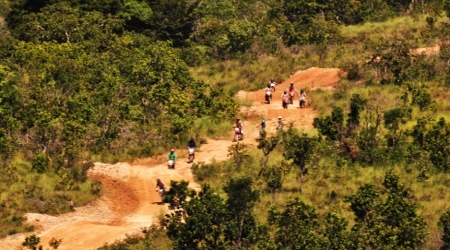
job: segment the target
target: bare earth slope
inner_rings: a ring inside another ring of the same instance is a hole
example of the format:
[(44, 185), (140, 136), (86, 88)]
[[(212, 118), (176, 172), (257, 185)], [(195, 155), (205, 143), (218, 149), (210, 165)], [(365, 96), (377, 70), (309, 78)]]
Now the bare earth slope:
[[(51, 238), (62, 239), (62, 243), (58, 249), (82, 250), (100, 248), (105, 243), (110, 243), (123, 238), (128, 234), (139, 232), (142, 227), (147, 227), (157, 222), (157, 217), (166, 211), (166, 206), (159, 204), (160, 198), (155, 190), (156, 181), (158, 177), (168, 186), (171, 180), (189, 180), (191, 188), (199, 188), (198, 184), (194, 183), (190, 166), (185, 159), (179, 159), (175, 170), (168, 169), (165, 163), (165, 155), (155, 158), (139, 159), (131, 163), (118, 163), (113, 165), (98, 163), (89, 172), (90, 177), (101, 181), (104, 186), (104, 193), (100, 199), (84, 207), (77, 207), (74, 212), (69, 213), (58, 216), (51, 216), (43, 214), (27, 214), (26, 219), (37, 227), (36, 233), (41, 239), (41, 243), (46, 249)], [(288, 88), (290, 82), (294, 82), (297, 89), (310, 89), (321, 88), (330, 89), (334, 88), (339, 79), (340, 69), (328, 69), (312, 68), (307, 70), (298, 72), (282, 83), (277, 85), (272, 104), (264, 104), (264, 91), (246, 92), (241, 91), (237, 97), (253, 101), (253, 106), (243, 111), (248, 120), (244, 122), (244, 129), (246, 136), (243, 143), (255, 145), (255, 139), (259, 134), (257, 126), (251, 119), (264, 117), (268, 122), (268, 131), (274, 131), (277, 116), (283, 116), (288, 121), (292, 121), (296, 127), (303, 129), (310, 129), (316, 113), (311, 107), (304, 109), (298, 109), (298, 97), (288, 109), (283, 110), (281, 106), (281, 91)], [(232, 143), (232, 132), (230, 128), (229, 140), (209, 140), (196, 152), (196, 161), (208, 162), (213, 160), (222, 161), (227, 159), (228, 148)], [(0, 250), (19, 249), (26, 236), (22, 233), (0, 240)]]

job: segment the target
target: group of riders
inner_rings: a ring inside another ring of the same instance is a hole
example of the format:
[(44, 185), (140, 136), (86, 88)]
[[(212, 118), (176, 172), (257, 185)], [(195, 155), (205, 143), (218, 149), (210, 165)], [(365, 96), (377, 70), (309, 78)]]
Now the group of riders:
[[(189, 152), (188, 159), (188, 163), (193, 163), (193, 162), (195, 158), (195, 153), (196, 143), (193, 137), (192, 136), (188, 142), (188, 154)], [(177, 156), (174, 149), (171, 149), (167, 157), (168, 167), (170, 169), (175, 169), (175, 165), (177, 158)], [(164, 184), (163, 183), (160, 179), (157, 179), (156, 188), (156, 190), (159, 194), (162, 200), (166, 189)]]
[[(306, 101), (307, 97), (306, 93), (302, 88), (299, 92), (296, 89), (294, 85), (294, 82), (291, 82), (289, 88), (283, 92), (281, 96), (283, 109), (287, 109), (289, 104), (293, 104), (295, 95), (298, 92), (299, 103), (299, 107), (301, 108), (305, 108), (306, 106)], [(265, 99), (266, 103), (270, 104), (271, 103), (273, 94), (275, 91), (276, 82), (272, 79), (271, 79), (266, 88), (264, 92), (265, 92)]]
[[(295, 87), (293, 82), (291, 82), (289, 88), (283, 92), (281, 96), (282, 100), (282, 108), (287, 109), (289, 104), (293, 104), (295, 94), (297, 91)], [(236, 142), (236, 141), (243, 140), (244, 136), (243, 128), (243, 124), (239, 117), (236, 118), (234, 129), (235, 128), (233, 141)], [(272, 99), (272, 95), (275, 91), (276, 82), (272, 78), (265, 89), (265, 96), (266, 102), (270, 104)], [(195, 139), (191, 137), (188, 143), (188, 150), (189, 154), (188, 159), (188, 163), (192, 163), (195, 158), (195, 152), (196, 144)], [(174, 149), (171, 150), (167, 157), (168, 165), (169, 169), (175, 169), (175, 165), (177, 158), (177, 156)], [(298, 92), (299, 100), (299, 104), (300, 108), (305, 108), (306, 100), (307, 96), (303, 89)], [(157, 179), (156, 189), (159, 193), (162, 199), (165, 191), (165, 186), (160, 179)], [(277, 122), (277, 130), (283, 129), (283, 118), (279, 115)], [(260, 126), (260, 130), (264, 130), (266, 126), (266, 120), (262, 119)]]

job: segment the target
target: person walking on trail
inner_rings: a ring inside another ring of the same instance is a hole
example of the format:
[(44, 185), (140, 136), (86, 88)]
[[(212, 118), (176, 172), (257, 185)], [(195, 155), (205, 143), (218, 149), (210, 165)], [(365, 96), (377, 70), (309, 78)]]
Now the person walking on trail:
[(306, 92), (302, 89), (301, 91), (300, 89), (299, 98), (299, 102), (300, 108), (305, 108), (306, 106), (306, 101), (307, 97)]
[(161, 197), (163, 203), (163, 199), (165, 192), (165, 186), (161, 180), (159, 179), (157, 179), (156, 187), (156, 191), (159, 192), (160, 197)]
[(286, 90), (285, 90), (281, 96), (282, 100), (282, 105), (283, 109), (287, 109), (288, 108), (289, 100), (289, 98), (290, 100), (289, 95)]
[(167, 158), (168, 162), (169, 168), (175, 169), (175, 163), (177, 159), (177, 155), (175, 154), (174, 149), (171, 149), (170, 153), (169, 153)]

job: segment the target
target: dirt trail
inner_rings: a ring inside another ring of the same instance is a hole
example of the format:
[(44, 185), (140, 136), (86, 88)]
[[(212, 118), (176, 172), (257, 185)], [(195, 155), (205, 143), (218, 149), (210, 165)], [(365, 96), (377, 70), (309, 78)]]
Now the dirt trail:
[[(147, 227), (157, 222), (159, 217), (167, 210), (166, 206), (159, 204), (160, 198), (155, 189), (157, 177), (159, 178), (168, 186), (171, 180), (179, 181), (184, 180), (189, 181), (191, 188), (198, 189), (199, 185), (194, 182), (191, 170), (186, 158), (179, 158), (175, 170), (168, 169), (165, 162), (165, 155), (154, 158), (139, 159), (131, 163), (118, 163), (113, 165), (100, 163), (96, 163), (89, 173), (90, 177), (101, 181), (104, 186), (104, 193), (100, 199), (84, 207), (77, 207), (74, 212), (56, 216), (30, 213), (26, 215), (27, 221), (35, 225), (38, 230), (34, 233), (41, 238), (41, 243), (45, 249), (49, 247), (48, 243), (52, 238), (63, 239), (59, 249), (64, 250), (81, 250), (100, 248), (104, 243), (109, 243), (122, 239), (128, 234), (139, 232), (142, 227)], [(298, 72), (282, 83), (277, 85), (272, 104), (264, 104), (264, 91), (246, 92), (241, 91), (237, 97), (253, 101), (253, 107), (242, 109), (244, 124), (245, 138), (242, 143), (256, 145), (255, 138), (259, 136), (258, 128), (259, 118), (264, 117), (267, 121), (267, 129), (272, 132), (276, 125), (277, 116), (285, 116), (287, 121), (292, 121), (296, 127), (304, 129), (311, 128), (313, 119), (317, 114), (312, 108), (298, 109), (298, 99), (286, 110), (281, 107), (281, 97), (282, 90), (286, 89), (290, 82), (294, 82), (297, 89), (313, 89), (318, 88), (333, 89), (339, 78), (340, 69), (328, 69), (312, 68), (307, 70)], [(222, 161), (227, 159), (228, 148), (232, 143), (232, 131), (230, 131), (229, 140), (209, 140), (199, 148), (196, 154), (196, 161), (208, 162), (213, 161)], [(20, 245), (25, 240), (25, 235), (19, 234), (0, 240), (0, 250), (20, 249)]]
[[(317, 112), (312, 107), (315, 101), (308, 97), (307, 102), (309, 107), (304, 109), (300, 109), (298, 92), (302, 89), (308, 93), (317, 89), (334, 90), (341, 74), (341, 70), (336, 68), (311, 68), (306, 70), (297, 72), (293, 75), (283, 82), (276, 85), (276, 90), (273, 95), (271, 104), (266, 104), (264, 99), (265, 93), (263, 89), (253, 92), (238, 91), (237, 98), (253, 101), (251, 107), (243, 107), (241, 111), (247, 119), (266, 119), (270, 128), (276, 127), (277, 119), (280, 115), (285, 120), (285, 124), (292, 123), (294, 127), (301, 129), (311, 129), (313, 120), (317, 116)], [(284, 90), (288, 90), (289, 86), (292, 81), (297, 90), (294, 97), (294, 103), (286, 109), (282, 108), (281, 96)], [(267, 86), (260, 86), (264, 88)]]

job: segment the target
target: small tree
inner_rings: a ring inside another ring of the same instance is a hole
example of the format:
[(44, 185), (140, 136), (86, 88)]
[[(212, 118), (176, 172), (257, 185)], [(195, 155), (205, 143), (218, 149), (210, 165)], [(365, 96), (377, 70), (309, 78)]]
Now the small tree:
[[(176, 188), (178, 194), (190, 194), (190, 199), (186, 200), (177, 207), (169, 207), (175, 211), (167, 214), (164, 224), (166, 226), (168, 236), (172, 240), (174, 249), (236, 249), (243, 248), (247, 249), (254, 243), (258, 241), (259, 237), (257, 233), (256, 222), (252, 211), (255, 204), (259, 197), (259, 191), (251, 189), (252, 179), (247, 176), (234, 179), (230, 179), (224, 187), (224, 191), (229, 195), (226, 201), (207, 185), (202, 185), (201, 191), (197, 194), (188, 190), (187, 185), (172, 182), (171, 186)], [(183, 198), (188, 196), (181, 195)]]
[(269, 166), (269, 167), (262, 170), (262, 175), (264, 179), (266, 182), (267, 186), (270, 190), (272, 195), (271, 203), (273, 203), (275, 198), (275, 192), (279, 189), (281, 189), (284, 175), (289, 172), (291, 165), (284, 161), (282, 161), (280, 166)]
[(230, 213), (225, 236), (228, 241), (230, 241), (233, 246), (238, 249), (242, 247), (245, 242), (250, 243), (257, 239), (256, 232), (256, 221), (252, 211), (255, 204), (259, 199), (260, 194), (259, 190), (252, 190), (253, 179), (249, 176), (243, 176), (236, 178), (231, 178), (223, 188), (228, 196), (226, 203), (227, 209)]
[(359, 126), (360, 122), (360, 114), (364, 109), (367, 103), (367, 99), (362, 98), (359, 94), (353, 94), (353, 95), (350, 101), (350, 111), (348, 115), (347, 126), (347, 133), (349, 137), (358, 126)]
[(328, 139), (333, 140), (340, 140), (342, 135), (344, 131), (344, 114), (342, 108), (338, 107), (334, 107), (330, 116), (329, 116), (314, 118), (313, 126), (318, 130), (320, 134), (327, 137)]
[(22, 247), (23, 246), (31, 250), (43, 250), (43, 247), (38, 245), (40, 242), (40, 238), (33, 234), (33, 235), (26, 237), (24, 242), (22, 243)]
[(424, 219), (416, 214), (416, 206), (409, 201), (411, 198), (411, 191), (399, 182), (398, 176), (388, 172), (385, 177), (381, 191), (376, 190), (374, 186), (367, 184), (359, 189), (355, 195), (346, 197), (346, 201), (351, 203), (351, 208), (354, 212), (356, 216), (355, 224), (352, 231), (359, 235), (354, 242), (363, 248), (376, 249), (417, 249), (425, 242), (428, 229)]
[(395, 148), (397, 145), (397, 138), (401, 137), (401, 132), (399, 132), (400, 128), (400, 125), (404, 124), (411, 118), (412, 110), (411, 108), (394, 108), (384, 112), (384, 126), (391, 131), (391, 134), (389, 140), (389, 144), (390, 146)]
[(318, 214), (314, 208), (306, 204), (297, 197), (286, 204), (283, 211), (278, 211), (277, 207), (271, 207), (269, 211), (269, 219), (268, 217), (269, 224), (276, 226), (275, 239), (275, 243), (283, 249), (325, 249), (325, 240), (318, 233), (319, 229)]
[(331, 212), (326, 215), (325, 226), (326, 226), (324, 235), (328, 241), (328, 246), (326, 249), (334, 250), (345, 249), (351, 249), (350, 233), (347, 231), (348, 221), (334, 213)]
[[(174, 249), (199, 249), (203, 247), (207, 249), (220, 249), (226, 244), (223, 237), (227, 218), (227, 212), (224, 200), (218, 195), (207, 185), (203, 185), (200, 192), (181, 205), (182, 209), (178, 209), (173, 213), (166, 215), (165, 225), (167, 229), (167, 234), (172, 241)], [(174, 185), (183, 190), (178, 193), (189, 193), (187, 186), (181, 185)]]
[(441, 239), (444, 243), (441, 247), (440, 249), (443, 250), (450, 250), (450, 210), (447, 210), (440, 218), (438, 224), (438, 225), (443, 231), (443, 235), (442, 233)]
[(304, 176), (307, 172), (307, 168), (306, 166), (311, 160), (316, 148), (317, 144), (317, 139), (313, 137), (309, 137), (308, 135), (304, 133), (301, 135), (291, 132), (291, 137), (285, 142), (284, 147), (284, 151), (283, 155), (286, 160), (292, 160), (294, 165), (298, 167), (299, 171), (300, 179), (300, 192), (303, 193), (303, 180)]
[(262, 150), (263, 152), (263, 157), (261, 161), (261, 168), (258, 174), (258, 176), (260, 176), (266, 166), (268, 159), (269, 154), (273, 151), (280, 142), (281, 140), (280, 135), (278, 132), (275, 136), (267, 137), (267, 132), (263, 129), (260, 133), (260, 138), (256, 139), (258, 143), (258, 144), (257, 148)]
[(228, 148), (228, 156), (233, 156), (236, 166), (237, 169), (239, 170), (241, 166), (245, 159), (249, 156), (248, 151), (248, 145), (241, 143), (238, 142), (238, 143), (230, 145)]

